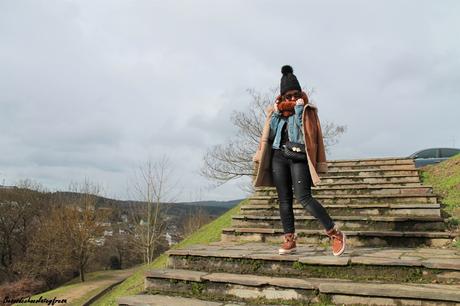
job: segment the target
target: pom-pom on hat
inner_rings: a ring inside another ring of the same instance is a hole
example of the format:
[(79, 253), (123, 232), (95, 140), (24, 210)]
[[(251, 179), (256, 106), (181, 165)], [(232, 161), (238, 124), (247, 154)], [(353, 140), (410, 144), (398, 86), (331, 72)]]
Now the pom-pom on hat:
[(291, 90), (297, 90), (301, 91), (301, 87), (296, 77), (293, 73), (293, 69), (290, 65), (286, 65), (281, 68), (282, 78), (281, 76), (280, 89), (280, 94), (282, 95)]

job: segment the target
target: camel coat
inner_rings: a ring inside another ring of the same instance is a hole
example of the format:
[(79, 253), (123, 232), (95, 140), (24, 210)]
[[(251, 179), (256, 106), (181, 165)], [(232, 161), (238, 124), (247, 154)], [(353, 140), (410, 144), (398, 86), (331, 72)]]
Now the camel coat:
[[(304, 143), (306, 143), (308, 164), (313, 186), (316, 186), (321, 182), (318, 173), (326, 173), (328, 169), (322, 133), (317, 107), (311, 103), (307, 103), (304, 107), (302, 115), (303, 131)], [(253, 186), (258, 187), (262, 186), (271, 187), (275, 186), (273, 181), (271, 165), (272, 151), (272, 143), (269, 139), (270, 125), (271, 117), (274, 111), (274, 106), (270, 104), (265, 111), (267, 116), (260, 139), (258, 149), (253, 158), (254, 165)]]

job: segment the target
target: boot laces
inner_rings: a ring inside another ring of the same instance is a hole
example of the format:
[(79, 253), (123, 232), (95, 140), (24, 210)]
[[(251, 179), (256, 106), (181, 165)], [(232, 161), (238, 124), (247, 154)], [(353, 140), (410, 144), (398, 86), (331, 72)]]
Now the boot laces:
[(343, 235), (340, 235), (340, 232), (336, 229), (334, 229), (329, 235), (332, 239), (336, 239), (340, 241), (344, 240), (343, 239)]
[(335, 239), (341, 241), (343, 240), (343, 236), (338, 233), (340, 232), (336, 232), (330, 236), (332, 237), (330, 238)]

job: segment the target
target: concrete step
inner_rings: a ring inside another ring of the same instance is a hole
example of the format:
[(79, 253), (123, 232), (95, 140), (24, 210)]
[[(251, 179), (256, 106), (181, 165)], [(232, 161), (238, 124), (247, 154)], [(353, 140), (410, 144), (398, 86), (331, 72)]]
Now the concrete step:
[[(439, 217), (441, 216), (439, 204), (326, 204), (328, 205), (323, 205), (327, 210), (329, 214), (334, 215), (385, 216), (422, 216)], [(254, 204), (250, 203), (241, 207), (241, 212), (245, 215), (268, 216), (279, 216), (279, 204)], [(295, 200), (293, 206), (295, 216), (310, 215), (306, 210), (299, 202)]]
[(321, 295), (325, 295), (329, 304), (340, 300), (341, 304), (356, 304), (356, 299), (364, 299), (369, 303), (377, 305), (387, 305), (390, 300), (392, 305), (417, 301), (419, 303), (447, 303), (454, 305), (460, 301), (460, 285), (434, 284), (413, 284), (366, 282), (356, 282), (338, 279), (298, 278), (292, 278), (230, 273), (212, 273), (178, 269), (159, 269), (146, 272), (145, 286), (148, 293), (175, 294), (190, 296), (212, 297), (216, 300), (230, 298), (247, 302), (253, 305), (273, 303), (277, 305), (295, 301), (309, 304), (313, 303), (326, 302)]
[[(439, 283), (460, 284), (460, 250), (456, 249), (421, 248), (349, 248), (339, 257), (333, 256), (329, 248), (303, 244), (297, 244), (296, 252), (288, 255), (278, 255), (278, 249), (282, 244), (256, 243), (224, 243), (220, 242), (211, 245), (200, 244), (193, 245), (186, 248), (168, 250), (168, 268), (177, 269), (197, 270), (205, 272), (250, 273), (260, 275), (286, 277), (309, 278), (337, 278), (355, 281), (373, 281), (410, 283)], [(451, 275), (454, 270), (457, 277), (446, 277)]]
[[(389, 194), (359, 195), (355, 194), (347, 195), (314, 195), (315, 198), (323, 204), (378, 204), (415, 204), (413, 203), (422, 204), (437, 204), (437, 195), (426, 193), (428, 194)], [(279, 202), (277, 196), (252, 196), (248, 198), (251, 204), (274, 204)]]
[[(313, 195), (336, 195), (364, 194), (368, 195), (379, 194), (411, 194), (424, 195), (432, 193), (432, 186), (418, 186), (414, 187), (398, 186), (392, 186), (372, 185), (374, 186), (362, 185), (346, 186), (340, 185), (342, 186), (334, 186), (332, 187), (328, 186), (312, 187), (312, 191)], [(256, 191), (252, 196), (277, 196), (277, 192), (275, 188), (274, 190), (267, 191)]]
[[(353, 188), (372, 188), (379, 187), (377, 188), (398, 187), (402, 187), (406, 188), (411, 187), (413, 188), (418, 187), (423, 187), (432, 188), (432, 185), (424, 184), (416, 181), (412, 182), (396, 182), (398, 183), (384, 181), (380, 183), (367, 183), (361, 182), (339, 183), (325, 183), (324, 184), (322, 180), (320, 186), (313, 186), (311, 190), (317, 190), (333, 188), (340, 188), (344, 189)], [(267, 195), (276, 194), (276, 187), (254, 187), (254, 195)]]
[(375, 158), (357, 159), (353, 159), (331, 160), (327, 160), (328, 166), (347, 165), (345, 166), (354, 165), (373, 165), (377, 164), (392, 165), (405, 164), (409, 164), (409, 165), (414, 163), (414, 160), (409, 158), (404, 157), (400, 158), (398, 157), (394, 157), (396, 158)]
[[(389, 246), (396, 247), (420, 247), (425, 246), (436, 247), (451, 246), (453, 239), (460, 233), (446, 231), (438, 232), (414, 231), (399, 231), (395, 230), (389, 231), (352, 231), (348, 230), (343, 232), (347, 235), (347, 241), (350, 246), (383, 247)], [(222, 230), (221, 238), (223, 242), (243, 242), (247, 241), (260, 242), (271, 242), (278, 243), (283, 240), (283, 236), (284, 232), (282, 228), (241, 228), (229, 227)], [(316, 244), (329, 244), (329, 237), (325, 234), (324, 230), (318, 230), (298, 229), (296, 231), (299, 243)]]
[(399, 170), (416, 169), (415, 165), (413, 162), (412, 164), (408, 163), (406, 164), (395, 164), (391, 165), (387, 164), (375, 164), (369, 165), (363, 164), (359, 165), (352, 165), (332, 164), (328, 165), (328, 171), (332, 171), (334, 172), (338, 171), (359, 170)]
[(320, 175), (321, 181), (319, 185), (320, 186), (331, 184), (360, 184), (358, 183), (367, 184), (372, 184), (393, 183), (420, 183), (420, 178), (418, 174), (406, 175), (374, 175), (365, 177), (353, 176), (331, 176), (327, 175)]
[[(447, 228), (443, 219), (439, 217), (413, 216), (338, 216), (330, 215), (337, 226), (344, 230), (359, 230), (388, 231), (392, 230), (403, 231), (443, 231)], [(265, 216), (243, 215), (233, 215), (231, 223), (232, 227), (240, 228), (282, 228), (280, 216)], [(315, 217), (307, 215), (295, 216), (295, 220), (294, 224), (296, 229), (323, 229), (322, 225)]]
[(326, 177), (367, 177), (374, 177), (378, 176), (381, 177), (397, 175), (402, 176), (402, 175), (409, 176), (418, 176), (418, 170), (413, 168), (410, 166), (405, 166), (404, 168), (400, 169), (387, 170), (373, 169), (368, 169), (346, 170), (328, 170)]
[(229, 306), (246, 305), (246, 303), (239, 303), (235, 301), (227, 301), (223, 302), (204, 300), (196, 298), (189, 298), (177, 296), (170, 296), (158, 294), (153, 295), (149, 294), (143, 294), (141, 295), (130, 296), (122, 297), (118, 298), (117, 303), (120, 306)]
[[(428, 187), (432, 188), (432, 186), (427, 184), (423, 184), (420, 182), (415, 181), (413, 182), (391, 182), (383, 181), (379, 183), (365, 183), (361, 182), (345, 183), (324, 183), (324, 181), (321, 181), (320, 185), (316, 187), (312, 187), (312, 189), (317, 189), (333, 187), (336, 188), (341, 188), (345, 189), (355, 187), (374, 187), (378, 186), (382, 188), (389, 187)], [(277, 190), (273, 186), (273, 191)]]

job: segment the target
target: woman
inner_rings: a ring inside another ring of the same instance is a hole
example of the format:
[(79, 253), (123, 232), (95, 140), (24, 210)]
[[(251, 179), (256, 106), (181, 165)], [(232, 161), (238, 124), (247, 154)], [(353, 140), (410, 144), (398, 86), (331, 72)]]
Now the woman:
[[(274, 105), (267, 108), (267, 116), (258, 149), (253, 159), (256, 167), (256, 175), (253, 183), (255, 187), (263, 186), (276, 187), (278, 195), (280, 216), (284, 233), (284, 242), (279, 250), (279, 254), (288, 254), (296, 251), (296, 239), (294, 223), (293, 202), (293, 189), (296, 198), (307, 211), (320, 221), (331, 241), (333, 255), (338, 256), (344, 252), (346, 243), (346, 236), (338, 229), (325, 209), (311, 194), (311, 186), (317, 186), (320, 181), (317, 172), (327, 172), (327, 165), (321, 128), (316, 106), (309, 103), (307, 95), (302, 91), (299, 83), (290, 66), (283, 66), (280, 87), (280, 93)], [(287, 141), (298, 143), (305, 145), (307, 161), (296, 161), (286, 157), (283, 153), (284, 146)]]

